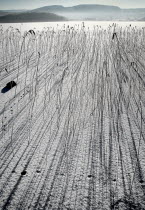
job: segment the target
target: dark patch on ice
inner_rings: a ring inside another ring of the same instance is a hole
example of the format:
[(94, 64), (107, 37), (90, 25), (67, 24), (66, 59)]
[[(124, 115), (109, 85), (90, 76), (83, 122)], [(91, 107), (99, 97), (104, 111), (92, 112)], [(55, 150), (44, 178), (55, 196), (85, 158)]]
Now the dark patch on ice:
[(116, 179), (113, 179), (113, 182), (116, 182)]
[(13, 173), (15, 173), (14, 169), (12, 172)]
[(117, 39), (117, 34), (115, 33), (113, 33), (112, 40), (116, 37)]
[(92, 175), (88, 175), (88, 178), (92, 178), (93, 176)]
[(144, 181), (142, 180), (138, 181), (141, 183), (144, 183)]
[(17, 85), (15, 81), (11, 81), (7, 83), (6, 87), (11, 89), (12, 88), (16, 86)]
[(30, 30), (27, 32), (33, 35), (35, 35), (35, 34), (34, 30)]
[(9, 91), (10, 89), (6, 87), (4, 87), (1, 91), (1, 93), (5, 93)]
[(40, 170), (36, 170), (36, 173), (41, 173), (41, 171)]
[(26, 172), (25, 170), (21, 172), (22, 177), (23, 176), (27, 174), (27, 170)]
[(11, 81), (8, 83), (7, 84), (1, 91), (1, 93), (5, 93), (9, 91), (14, 87), (17, 85), (15, 81)]

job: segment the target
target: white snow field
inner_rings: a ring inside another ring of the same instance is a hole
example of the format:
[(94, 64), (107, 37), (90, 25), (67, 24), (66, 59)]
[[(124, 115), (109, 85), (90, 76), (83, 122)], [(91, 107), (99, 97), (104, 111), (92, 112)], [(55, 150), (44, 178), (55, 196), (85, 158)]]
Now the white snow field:
[[(1, 25), (0, 32), (0, 159), (0, 210), (39, 210), (43, 209), (50, 210), (112, 210), (116, 209), (123, 210), (145, 210), (145, 27), (137, 27), (130, 25), (122, 27), (116, 24), (111, 24), (104, 28), (100, 26), (95, 26), (90, 29), (84, 23), (80, 25), (55, 27), (47, 27), (42, 30), (30, 30), (24, 33), (10, 26), (5, 31)], [(12, 88), (7, 88), (6, 83), (14, 81), (18, 84)]]

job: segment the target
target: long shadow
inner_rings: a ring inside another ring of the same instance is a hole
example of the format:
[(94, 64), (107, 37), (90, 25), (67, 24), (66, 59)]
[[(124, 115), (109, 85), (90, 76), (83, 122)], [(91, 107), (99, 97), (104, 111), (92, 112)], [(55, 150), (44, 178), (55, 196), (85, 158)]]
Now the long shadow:
[(1, 93), (5, 93), (9, 91), (14, 87), (17, 85), (15, 81), (12, 81), (8, 83), (7, 84), (1, 91)]

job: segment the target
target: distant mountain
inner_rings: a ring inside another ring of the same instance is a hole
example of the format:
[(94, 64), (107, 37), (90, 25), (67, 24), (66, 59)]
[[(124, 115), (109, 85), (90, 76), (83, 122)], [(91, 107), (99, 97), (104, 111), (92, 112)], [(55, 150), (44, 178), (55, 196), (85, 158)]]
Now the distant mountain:
[(51, 13), (56, 12), (64, 12), (68, 9), (67, 8), (59, 5), (55, 5), (51, 6), (45, 6), (40, 8), (36, 8), (36, 9), (30, 11), (37, 12), (53, 12)]
[(116, 6), (101, 5), (95, 4), (86, 4), (84, 5), (80, 5), (69, 7), (64, 7), (59, 5), (47, 6), (35, 9), (35, 10), (32, 11), (38, 12), (51, 12), (58, 15), (61, 15), (71, 20), (112, 20), (114, 21), (121, 20), (125, 21), (130, 20), (138, 20), (144, 17), (145, 11), (145, 9), (140, 8), (134, 9), (122, 9)]
[(104, 11), (108, 12), (116, 11), (120, 11), (121, 9), (119, 7), (115, 6), (100, 5), (94, 4), (83, 4), (85, 5), (80, 5), (69, 7), (64, 7), (59, 5), (47, 6), (35, 9), (32, 11), (39, 12), (55, 12), (59, 13), (64, 12), (66, 13), (71, 12), (89, 12), (96, 11), (94, 12), (99, 11), (97, 12)]
[(11, 23), (28, 22), (43, 22), (60, 21), (64, 21), (67, 19), (65, 18), (52, 13), (43, 13), (29, 12), (25, 12), (27, 13), (11, 14), (10, 14), (3, 16), (0, 17), (0, 23)]
[(70, 20), (104, 20), (102, 19), (108, 20), (108, 16), (109, 16), (115, 13), (116, 14), (122, 10), (118, 7), (114, 6), (110, 6), (93, 4), (86, 4), (84, 5), (80, 5), (69, 7), (65, 7), (57, 5), (41, 7), (34, 10), (32, 11), (39, 12), (51, 12), (55, 14), (64, 16), (65, 17)]

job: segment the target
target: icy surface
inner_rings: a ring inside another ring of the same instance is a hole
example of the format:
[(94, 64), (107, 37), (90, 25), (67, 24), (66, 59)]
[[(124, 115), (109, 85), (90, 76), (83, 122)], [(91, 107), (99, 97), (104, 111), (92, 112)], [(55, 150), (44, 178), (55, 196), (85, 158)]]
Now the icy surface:
[[(96, 26), (89, 29), (86, 23), (78, 25), (64, 25), (46, 28), (40, 31), (32, 30), (25, 32), (11, 27), (6, 30), (1, 27), (0, 34), (0, 148), (0, 210), (30, 209), (34, 210), (49, 209), (89, 210), (130, 209), (145, 209), (145, 27), (128, 26), (122, 27), (115, 24), (105, 27)], [(1, 91), (9, 81), (15, 81), (17, 85), (8, 91)]]
[[(38, 30), (42, 30), (45, 28), (63, 29), (61, 28), (64, 27), (64, 24), (67, 28), (68, 24), (70, 27), (81, 27), (82, 25), (82, 21), (66, 21), (64, 22), (38, 22), (40, 23), (35, 22), (27, 23), (1, 23), (1, 26), (2, 24), (4, 30), (9, 29), (7, 28), (11, 27), (19, 29), (22, 34), (24, 31), (32, 29), (36, 31)], [(145, 20), (144, 22), (140, 21), (125, 21), (127, 22), (121, 21), (115, 21), (117, 22), (111, 21), (85, 21), (85, 27), (91, 29), (91, 30), (94, 29), (94, 26), (101, 26), (102, 28), (106, 28), (114, 23), (118, 24), (121, 27), (125, 27), (130, 25), (131, 24), (134, 28), (135, 26), (139, 28), (145, 27)]]

